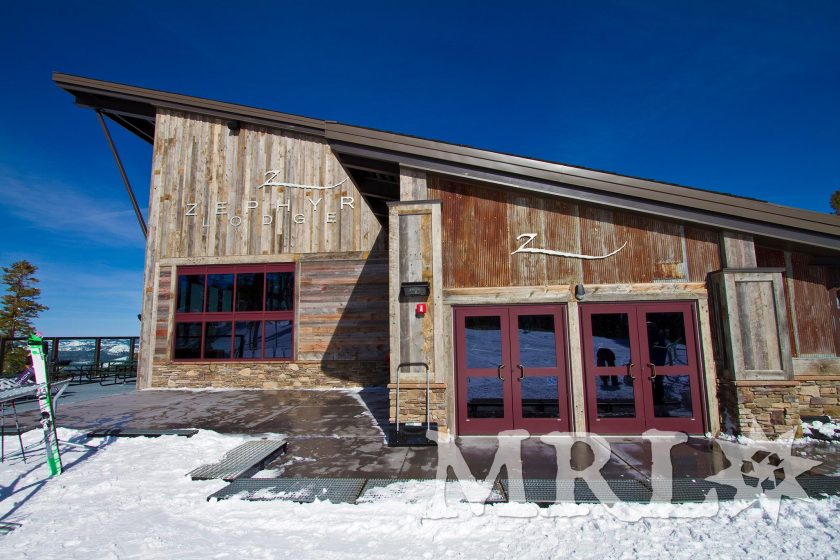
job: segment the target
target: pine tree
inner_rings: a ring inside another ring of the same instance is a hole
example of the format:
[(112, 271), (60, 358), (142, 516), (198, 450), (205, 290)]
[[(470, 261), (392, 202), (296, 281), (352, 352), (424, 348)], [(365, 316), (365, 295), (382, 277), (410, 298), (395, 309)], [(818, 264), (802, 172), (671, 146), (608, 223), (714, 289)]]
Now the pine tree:
[(840, 215), (840, 190), (838, 190), (833, 192), (830, 198), (830, 204), (832, 208), (833, 214)]
[[(40, 289), (34, 286), (40, 281), (34, 276), (38, 268), (27, 261), (23, 260), (11, 264), (9, 267), (2, 267), (2, 282), (6, 287), (6, 293), (2, 298), (2, 307), (0, 307), (0, 336), (8, 338), (27, 336), (34, 332), (33, 320), (43, 311), (49, 309), (37, 301), (40, 295)], [(16, 372), (23, 369), (26, 357), (26, 350), (23, 346), (7, 347), (3, 368), (7, 372)]]

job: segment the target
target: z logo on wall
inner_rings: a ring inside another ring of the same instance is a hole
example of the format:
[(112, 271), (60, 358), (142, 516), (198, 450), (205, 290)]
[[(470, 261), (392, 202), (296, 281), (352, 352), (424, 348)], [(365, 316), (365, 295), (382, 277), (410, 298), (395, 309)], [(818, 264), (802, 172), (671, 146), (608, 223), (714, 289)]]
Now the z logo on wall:
[(309, 190), (328, 190), (336, 188), (347, 182), (347, 178), (333, 185), (325, 186), (318, 186), (297, 184), (289, 182), (284, 182), (276, 180), (277, 176), (283, 172), (280, 170), (270, 170), (265, 173), (265, 182), (257, 187), (257, 189), (274, 186), (280, 187), (295, 188)]
[(607, 258), (616, 254), (627, 245), (627, 241), (620, 247), (614, 251), (604, 255), (588, 255), (554, 250), (529, 247), (527, 246), (539, 235), (535, 233), (526, 233), (517, 236), (517, 240), (524, 238), (528, 238), (523, 242), (521, 246), (511, 253), (511, 255), (518, 253), (544, 254), (554, 256), (583, 259), (588, 260), (597, 260)]

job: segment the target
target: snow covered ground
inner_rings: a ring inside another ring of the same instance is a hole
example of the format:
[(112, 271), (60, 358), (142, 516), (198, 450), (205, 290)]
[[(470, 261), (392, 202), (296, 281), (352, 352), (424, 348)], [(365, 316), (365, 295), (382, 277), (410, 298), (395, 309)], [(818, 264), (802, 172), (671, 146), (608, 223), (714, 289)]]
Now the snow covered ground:
[[(840, 552), (840, 499), (783, 502), (778, 524), (759, 506), (740, 512), (741, 503), (724, 503), (716, 517), (696, 519), (649, 519), (633, 523), (623, 522), (598, 505), (579, 517), (546, 517), (552, 514), (583, 513), (587, 509), (572, 504), (543, 509), (537, 518), (507, 517), (515, 505), (489, 506), (483, 515), (475, 517), (465, 505), (453, 504), (459, 519), (428, 520), (429, 487), (416, 482), (412, 502), (385, 492), (378, 501), (356, 505), (229, 501), (207, 502), (206, 497), (226, 484), (221, 481), (191, 481), (185, 474), (200, 465), (214, 461), (250, 436), (224, 435), (204, 430), (192, 438), (169, 437), (88, 441), (95, 449), (86, 453), (65, 449), (63, 456), (68, 467), (62, 476), (48, 480), (37, 431), (24, 434), (32, 454), (28, 465), (15, 456), (0, 466), (0, 519), (21, 525), (0, 540), (0, 558), (167, 558), (286, 558), (327, 560), (334, 558), (545, 558), (573, 556), (579, 558), (684, 558), (693, 557), (752, 558), (836, 558)], [(698, 513), (700, 505), (619, 505), (615, 507), (658, 515)], [(60, 428), (59, 435), (64, 440), (86, 441), (79, 432)], [(17, 440), (7, 439), (6, 451), (17, 452)]]

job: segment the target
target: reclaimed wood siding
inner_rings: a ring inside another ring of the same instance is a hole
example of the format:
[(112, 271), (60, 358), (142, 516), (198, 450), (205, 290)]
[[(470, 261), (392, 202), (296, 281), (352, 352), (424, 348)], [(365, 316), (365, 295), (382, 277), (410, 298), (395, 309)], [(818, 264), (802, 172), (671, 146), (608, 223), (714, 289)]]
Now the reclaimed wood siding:
[(169, 356), (169, 321), (173, 308), (173, 296), (174, 292), (173, 281), (172, 267), (161, 267), (159, 273), (158, 282), (154, 337), (154, 362), (165, 361)]
[[(444, 268), (444, 287), (449, 288), (528, 286), (584, 283), (593, 284), (645, 283), (662, 281), (705, 282), (707, 273), (721, 268), (717, 232), (692, 227), (627, 212), (621, 212), (533, 194), (498, 189), (484, 185), (456, 181), (431, 175), (428, 182), (429, 198), (442, 200)], [(522, 253), (510, 254), (523, 244), (516, 236), (527, 233), (538, 234), (529, 247), (593, 255), (607, 254), (627, 243), (619, 253), (606, 259), (591, 260)]]
[[(303, 253), (365, 251), (384, 248), (381, 226), (326, 143), (318, 138), (244, 124), (237, 133), (231, 132), (224, 121), (205, 116), (161, 110), (157, 115), (156, 142), (153, 159), (152, 190), (158, 197), (159, 227), (153, 240), (158, 258), (179, 257), (209, 257)], [(258, 189), (269, 170), (280, 170), (275, 180), (305, 185), (333, 185), (346, 180), (341, 186), (330, 190), (309, 190), (276, 186)], [(195, 216), (186, 215), (193, 203)], [(288, 202), (290, 207), (277, 206)]]
[(389, 348), (388, 265), (385, 260), (367, 261), (325, 261), (301, 262), (299, 266), (298, 327), (297, 359), (303, 361), (318, 360), (357, 360), (374, 361), (387, 359)]

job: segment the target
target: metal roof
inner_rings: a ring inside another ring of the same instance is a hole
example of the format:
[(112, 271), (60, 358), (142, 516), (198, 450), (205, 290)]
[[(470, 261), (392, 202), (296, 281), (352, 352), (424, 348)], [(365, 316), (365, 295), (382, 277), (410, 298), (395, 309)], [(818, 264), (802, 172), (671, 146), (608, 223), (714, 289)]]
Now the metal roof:
[[(400, 164), (442, 174), (492, 183), (504, 188), (527, 190), (656, 215), (708, 226), (751, 233), (765, 239), (838, 251), (840, 247), (840, 217), (828, 214), (778, 205), (753, 199), (557, 163), (307, 117), (55, 72), (53, 76), (54, 83), (74, 96), (78, 104), (100, 110), (109, 117), (148, 142), (153, 142), (155, 117), (158, 109), (175, 110), (314, 135), (326, 139), (343, 162), (352, 160), (359, 169), (393, 171)], [(374, 162), (366, 168), (361, 162)]]

